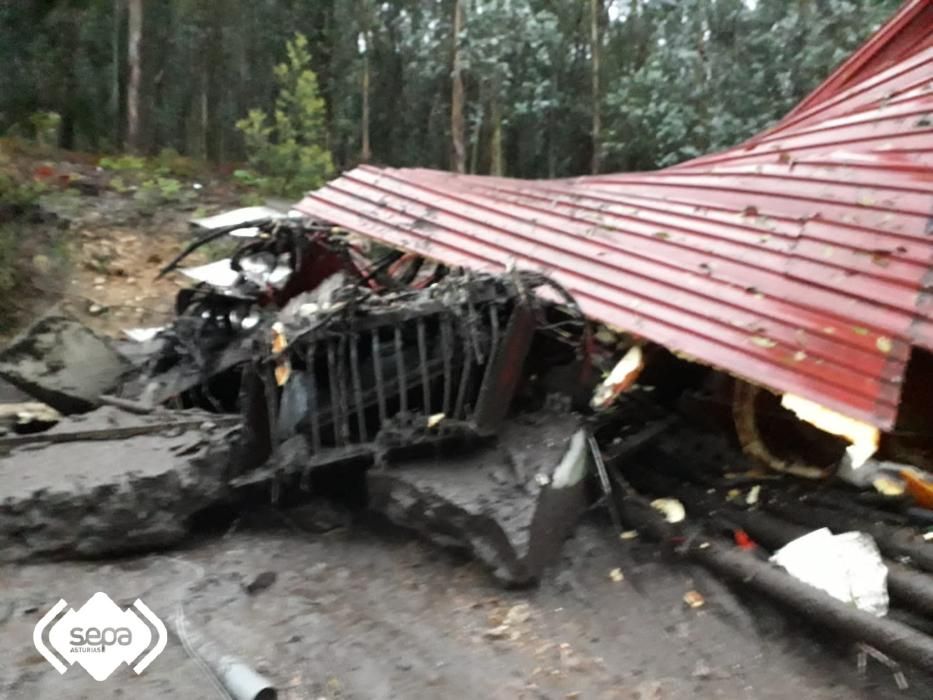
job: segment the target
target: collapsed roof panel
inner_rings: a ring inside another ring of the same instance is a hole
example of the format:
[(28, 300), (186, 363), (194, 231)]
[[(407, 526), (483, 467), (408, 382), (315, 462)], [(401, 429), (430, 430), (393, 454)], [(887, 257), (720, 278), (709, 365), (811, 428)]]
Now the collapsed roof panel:
[(775, 128), (735, 148), (657, 172), (606, 175), (547, 181), (457, 175), (430, 170), (359, 167), (307, 196), (298, 210), (365, 236), (448, 263), (490, 272), (512, 267), (545, 272), (573, 293), (587, 315), (773, 390), (792, 393), (884, 429), (893, 427), (911, 346), (933, 349), (933, 27), (928, 21), (929, 0), (910, 2), (831, 78)]

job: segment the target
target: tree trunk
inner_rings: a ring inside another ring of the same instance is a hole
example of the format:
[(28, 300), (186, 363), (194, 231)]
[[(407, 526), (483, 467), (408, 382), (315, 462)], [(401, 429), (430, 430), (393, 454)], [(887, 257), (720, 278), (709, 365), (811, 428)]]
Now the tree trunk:
[(121, 43), (120, 39), (122, 26), (122, 0), (113, 0), (113, 19), (111, 43), (112, 54), (111, 97), (112, 133), (112, 143), (115, 145), (120, 143), (121, 121), (121, 109), (120, 105), (121, 87)]
[(452, 80), (451, 115), (452, 163), (452, 168), (456, 173), (466, 173), (465, 125), (464, 112), (464, 88), (462, 74), (462, 67), (460, 39), (464, 23), (464, 15), (463, 0), (455, 0), (453, 28), (453, 57)]
[(141, 78), (141, 50), (143, 15), (143, 0), (128, 0), (128, 63), (130, 72), (127, 93), (127, 146), (130, 151), (137, 153), (140, 149), (140, 100)]
[(599, 23), (602, 15), (602, 0), (591, 0), (590, 4), (591, 24), (592, 106), (592, 145), (593, 151), (592, 155), (591, 172), (596, 175), (600, 171), (601, 131), (600, 82), (600, 44), (601, 40)]
[(480, 113), (472, 132), (470, 152), (471, 151), (469, 168), (468, 172), (471, 174), (476, 174), (479, 166), (479, 154), (485, 120), (485, 106), (481, 97), (479, 101), (480, 109)]
[(490, 174), (494, 176), (504, 176), (503, 156), (502, 117), (501, 109), (497, 93), (499, 89), (495, 86), (490, 110), (492, 125), (492, 131), (490, 141)]
[(367, 20), (367, 25), (363, 33), (365, 45), (363, 57), (362, 86), (362, 121), (361, 150), (360, 159), (362, 163), (366, 163), (370, 161), (372, 155), (371, 151), (370, 132), (370, 61), (369, 56), (371, 39)]

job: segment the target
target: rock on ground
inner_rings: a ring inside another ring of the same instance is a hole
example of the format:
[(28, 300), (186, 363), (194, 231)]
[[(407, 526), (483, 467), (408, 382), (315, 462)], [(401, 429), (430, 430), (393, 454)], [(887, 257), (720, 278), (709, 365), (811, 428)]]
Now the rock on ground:
[(0, 376), (31, 396), (44, 402), (63, 413), (74, 413), (88, 411), (96, 405), (99, 396), (110, 391), (130, 367), (130, 363), (112, 348), (109, 342), (75, 320), (62, 315), (48, 315), (37, 321), (0, 353)]

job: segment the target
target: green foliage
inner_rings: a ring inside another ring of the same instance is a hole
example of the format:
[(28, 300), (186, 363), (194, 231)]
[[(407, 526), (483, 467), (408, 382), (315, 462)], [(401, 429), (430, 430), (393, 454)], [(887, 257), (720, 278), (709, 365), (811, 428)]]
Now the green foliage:
[(141, 157), (127, 154), (123, 154), (115, 156), (101, 158), (98, 165), (103, 169), (116, 172), (127, 173), (139, 172), (147, 169), (147, 163), (146, 159)]
[[(162, 153), (144, 166), (113, 168), (129, 185), (157, 176), (184, 179), (197, 174), (196, 161), (239, 162), (249, 157), (247, 186), (293, 196), (327, 178), (334, 167), (351, 167), (360, 160), (363, 69), (368, 66), (372, 161), (396, 166), (449, 167), (451, 58), (455, 38), (463, 55), (468, 162), (476, 172), (486, 173), (500, 160), (506, 174), (524, 177), (564, 176), (587, 172), (591, 158), (591, 93), (590, 0), (467, 0), (465, 25), (460, 37), (453, 37), (451, 0), (350, 0), (319, 2), (284, 0), (165, 0), (145, 4), (140, 114), (144, 149)], [(780, 118), (903, 3), (894, 0), (601, 0), (603, 167), (606, 171), (653, 168), (736, 143)], [(49, 2), (0, 2), (0, 64), (11, 68), (0, 72), (0, 133), (12, 128), (22, 138), (54, 139), (81, 150), (119, 149), (126, 130), (126, 12), (114, 1)], [(297, 31), (309, 38), (292, 41), (284, 62), (280, 39)], [(33, 114), (60, 114), (58, 127), (33, 121)]]
[(36, 203), (46, 189), (39, 183), (23, 182), (6, 173), (0, 172), (0, 208), (16, 212), (24, 210)]
[(183, 183), (176, 179), (167, 177), (158, 176), (143, 181), (135, 193), (134, 197), (141, 205), (144, 210), (153, 211), (160, 206), (177, 204), (190, 200), (192, 196), (184, 187)]
[(192, 159), (181, 155), (173, 149), (163, 149), (157, 157), (147, 158), (126, 154), (101, 158), (98, 166), (115, 174), (109, 179), (109, 185), (112, 190), (122, 194), (135, 190), (137, 198), (148, 206), (153, 207), (163, 204), (182, 201), (193, 194), (184, 191), (182, 182), (177, 178), (190, 179), (204, 168)]
[(274, 109), (270, 114), (258, 109), (250, 110), (247, 117), (237, 122), (237, 127), (243, 134), (250, 165), (264, 177), (253, 180), (265, 190), (276, 194), (297, 196), (324, 183), (333, 173), (333, 165), (330, 153), (326, 148), (325, 107), (324, 101), (319, 94), (317, 76), (311, 68), (311, 58), (306, 37), (300, 33), (287, 43), (287, 61), (276, 66), (274, 73), (279, 90)]
[(633, 169), (670, 165), (708, 152), (724, 149), (750, 137), (777, 121), (845, 59), (899, 4), (893, 0), (828, 0), (824, 2), (758, 2), (754, 8), (741, 0), (683, 0), (667, 5), (652, 3), (645, 8), (647, 25), (654, 29), (647, 39), (653, 47), (642, 64), (611, 82), (607, 95), (607, 148), (616, 168)]
[(150, 162), (150, 166), (159, 175), (165, 177), (177, 177), (185, 179), (189, 179), (195, 177), (204, 167), (190, 157), (182, 156), (175, 148), (163, 148), (155, 158)]
[(57, 112), (49, 111), (39, 111), (31, 115), (29, 119), (30, 125), (32, 129), (34, 139), (40, 146), (47, 147), (57, 146), (59, 131), (61, 124), (61, 116)]

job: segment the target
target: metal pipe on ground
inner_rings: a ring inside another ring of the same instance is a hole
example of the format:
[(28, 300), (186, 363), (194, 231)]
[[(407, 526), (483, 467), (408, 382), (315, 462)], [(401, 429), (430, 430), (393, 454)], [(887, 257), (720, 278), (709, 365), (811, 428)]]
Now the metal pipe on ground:
[(213, 678), (227, 696), (233, 700), (277, 700), (277, 692), (272, 682), (258, 673), (242, 660), (228, 654), (215, 643), (187, 624), (183, 613), (179, 613), (173, 620), (174, 631), (181, 640), (185, 649)]
[[(774, 551), (821, 526), (816, 519), (805, 525), (790, 521), (759, 509), (750, 510), (737, 507), (706, 491), (663, 474), (648, 472), (639, 477), (651, 490), (674, 496), (685, 504), (691, 517), (718, 516), (747, 532), (752, 539), (767, 549)], [(933, 617), (933, 577), (886, 557), (884, 562), (888, 570), (888, 589), (893, 599), (906, 610)]]
[[(849, 636), (853, 642), (863, 642), (894, 659), (908, 663), (927, 673), (933, 672), (933, 638), (894, 620), (880, 618), (847, 605), (819, 589), (799, 581), (784, 571), (741, 550), (724, 549), (695, 530), (688, 539), (691, 543), (688, 548), (677, 550), (681, 555), (699, 563), (716, 573), (734, 580), (762, 593), (800, 613), (806, 619), (818, 622), (835, 631)], [(670, 543), (676, 530), (616, 473), (616, 483), (625, 490), (622, 496), (622, 515), (628, 526), (637, 528), (650, 537), (664, 543)]]
[(908, 541), (898, 533), (897, 529), (885, 524), (853, 518), (842, 512), (814, 506), (804, 501), (793, 503), (770, 501), (762, 506), (768, 511), (782, 518), (811, 527), (827, 527), (835, 533), (857, 530), (870, 534), (876, 541), (883, 554), (891, 558), (907, 557), (914, 567), (933, 573), (933, 554), (924, 543), (914, 544)]
[[(933, 616), (933, 577), (886, 558), (884, 562), (888, 570), (888, 587), (893, 599), (910, 610)], [(759, 511), (742, 511), (737, 509), (726, 511), (727, 517), (736, 521), (755, 541), (772, 550), (780, 548), (796, 538), (808, 533), (810, 528), (788, 522), (767, 513)]]

